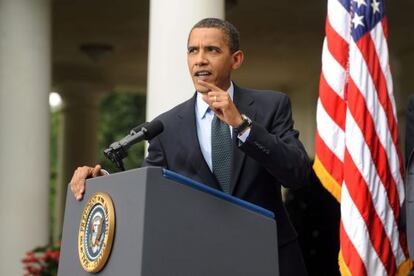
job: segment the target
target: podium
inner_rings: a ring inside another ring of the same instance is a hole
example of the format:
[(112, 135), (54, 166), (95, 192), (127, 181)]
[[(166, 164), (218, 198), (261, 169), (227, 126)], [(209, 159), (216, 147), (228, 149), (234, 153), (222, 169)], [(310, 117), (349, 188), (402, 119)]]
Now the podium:
[(82, 213), (89, 198), (96, 192), (108, 194), (112, 200), (115, 216), (115, 223), (112, 247), (104, 268), (95, 274), (100, 275), (278, 275), (278, 254), (276, 224), (273, 213), (260, 207), (237, 198), (170, 171), (156, 167), (147, 167), (86, 180), (86, 192), (82, 201), (76, 201), (69, 189), (67, 194), (59, 269), (59, 275), (92, 275), (82, 268), (78, 252), (78, 238)]

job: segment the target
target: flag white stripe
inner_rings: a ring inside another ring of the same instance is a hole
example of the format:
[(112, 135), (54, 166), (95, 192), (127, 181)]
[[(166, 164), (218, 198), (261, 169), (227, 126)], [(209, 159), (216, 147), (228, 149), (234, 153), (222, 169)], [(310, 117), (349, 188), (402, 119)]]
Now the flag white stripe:
[[(368, 275), (385, 275), (395, 272), (387, 264), (383, 264), (380, 257), (384, 258), (388, 253), (394, 255), (398, 266), (404, 261), (405, 257), (394, 212), (390, 205), (388, 190), (382, 181), (389, 185), (392, 179), (382, 179), (382, 175), (378, 175), (377, 166), (386, 166), (372, 157), (370, 145), (365, 143), (366, 129), (361, 129), (347, 108), (345, 132), (336, 124), (337, 114), (328, 114), (327, 110), (334, 108), (333, 103), (324, 102), (324, 107), (319, 98), (317, 108), (317, 133), (328, 147), (344, 164), (343, 168), (345, 172), (352, 161), (362, 177), (361, 183), (342, 183), (341, 194), (341, 221), (350, 243), (356, 248), (357, 253), (363, 262)], [(323, 46), (322, 57), (322, 74), (331, 89), (324, 91), (321, 86), (319, 92), (322, 97), (331, 90), (344, 100), (347, 83), (351, 78), (362, 94), (363, 106), (355, 106), (356, 111), (366, 107), (373, 120), (373, 130), (385, 152), (391, 176), (394, 180), (399, 198), (401, 204), (404, 197), (403, 177), (400, 170), (400, 152), (398, 148), (398, 144), (394, 144), (393, 135), (388, 125), (388, 116), (392, 116), (397, 123), (397, 111), (393, 95), (392, 78), (388, 58), (388, 43), (384, 34), (383, 22), (379, 22), (369, 33), (374, 45), (375, 53), (370, 53), (366, 58), (377, 58), (385, 79), (388, 96), (392, 106), (392, 110), (385, 110), (381, 104), (375, 86), (376, 76), (371, 76), (364, 58), (355, 43), (351, 35), (352, 26), (351, 15), (338, 0), (328, 0), (327, 29), (332, 28), (333, 32), (327, 31)], [(361, 215), (368, 211), (376, 213), (383, 228), (380, 233), (374, 233), (370, 222), (365, 220)], [(357, 207), (354, 201), (359, 197), (371, 197), (374, 210), (367, 210), (365, 204), (359, 201)], [(349, 52), (336, 52), (344, 49), (333, 49), (334, 45), (327, 45), (328, 41), (336, 44), (346, 42), (349, 46)], [(378, 239), (387, 239), (385, 246), (390, 242), (391, 248), (380, 247), (376, 252), (371, 240), (375, 240), (376, 246)], [(345, 259), (351, 261), (345, 265), (352, 265), (353, 252), (346, 252)], [(345, 149), (349, 152), (351, 160), (344, 161)], [(359, 193), (361, 187), (357, 185), (367, 185), (364, 194)], [(347, 186), (351, 187), (356, 194), (352, 199)], [(349, 58), (348, 63), (344, 69), (343, 58)], [(342, 246), (346, 247), (345, 241), (341, 240)], [(316, 148), (317, 155), (323, 153)], [(350, 270), (353, 275), (357, 272)], [(382, 232), (386, 236), (379, 236)], [(350, 1), (350, 5), (356, 4)]]
[(349, 43), (351, 37), (350, 32), (350, 25), (349, 25), (344, 24), (344, 22), (349, 22), (349, 24), (350, 24), (351, 20), (350, 14), (348, 12), (342, 5), (338, 0), (328, 0), (328, 20), (333, 29), (347, 42)]
[[(389, 64), (389, 57), (388, 44), (384, 32), (382, 24), (377, 24), (375, 28), (370, 32), (371, 38), (373, 40), (377, 55), (379, 59), (380, 66), (383, 73), (386, 81), (387, 89), (388, 96), (392, 106), (392, 116), (397, 124), (398, 120), (395, 100), (393, 94), (393, 82)], [(397, 159), (391, 159), (394, 157), (389, 157), (388, 159), (394, 161), (393, 164), (398, 164), (398, 166), (392, 169), (393, 175), (396, 174), (400, 175), (398, 183), (396, 178), (396, 180), (400, 204), (402, 204), (404, 200), (405, 196), (404, 189), (403, 178), (400, 173), (400, 166), (398, 157), (395, 157)], [(397, 146), (394, 144), (395, 148)], [(386, 153), (389, 155), (389, 152)]]
[(339, 97), (344, 98), (344, 86), (346, 79), (346, 71), (337, 61), (332, 55), (329, 50), (327, 46), (327, 41), (325, 38), (324, 45), (322, 55), (322, 62), (323, 60), (322, 69), (322, 73), (324, 76), (326, 81), (331, 88), (336, 92)]
[[(350, 66), (349, 73), (355, 84), (360, 91), (364, 91), (363, 94), (367, 108), (374, 120), (374, 126), (378, 137), (384, 149), (387, 149), (386, 153), (391, 173), (394, 179), (399, 196), (400, 195), (404, 194), (403, 180), (400, 171), (399, 162), (395, 162), (395, 160), (399, 160), (396, 146), (393, 141), (387, 122), (387, 115), (379, 101), (376, 89), (370, 74), (366, 73), (369, 71), (364, 59), (357, 46), (354, 42), (351, 42), (350, 48), (353, 58)], [(400, 197), (400, 204), (401, 203), (401, 195)]]
[(388, 44), (385, 36), (382, 24), (377, 24), (375, 28), (370, 32), (371, 39), (373, 40), (375, 49), (376, 49), (376, 53), (379, 59), (380, 66), (385, 77), (386, 81), (388, 94), (392, 104), (393, 110), (393, 115), (396, 120), (397, 118), (397, 114), (395, 102), (393, 95), (393, 82), (389, 64), (388, 60), (389, 60)]
[(389, 240), (390, 240), (393, 253), (396, 257), (403, 255), (403, 253), (399, 243), (398, 235), (398, 226), (391, 207), (389, 203), (386, 190), (377, 173), (375, 164), (371, 157), (371, 150), (365, 143), (363, 134), (350, 113), (347, 114), (346, 135), (346, 146), (353, 160), (364, 180), (370, 193), (374, 207), (374, 208), (382, 223)]
[(359, 255), (364, 264), (369, 276), (370, 275), (387, 275), (385, 268), (379, 258), (370, 241), (370, 237), (365, 223), (351, 197), (347, 188), (346, 183), (343, 183), (341, 191), (341, 218), (344, 229)]
[[(397, 112), (396, 107), (395, 100), (393, 94), (393, 83), (392, 76), (389, 64), (389, 59), (388, 42), (387, 42), (382, 24), (377, 24), (375, 28), (371, 30), (370, 35), (374, 45), (377, 57), (378, 57), (380, 66), (385, 78), (388, 95), (390, 101), (392, 106), (392, 114), (389, 114), (390, 117), (392, 115), (396, 123), (398, 122)], [(404, 185), (402, 176), (400, 182), (396, 182), (400, 204), (400, 206), (403, 202), (405, 197), (405, 193), (400, 191), (403, 190), (404, 192)], [(405, 260), (405, 256), (402, 250), (401, 246), (399, 246), (400, 250), (396, 256), (397, 265), (401, 264)], [(399, 163), (399, 159), (395, 159), (393, 163)], [(394, 173), (400, 175), (400, 170)], [(389, 153), (387, 150), (387, 156)], [(397, 169), (400, 169), (399, 165)], [(391, 159), (391, 157), (388, 158)]]
[(321, 138), (325, 143), (330, 150), (335, 154), (337, 158), (343, 162), (344, 158), (344, 147), (345, 149), (344, 139), (345, 135), (343, 131), (331, 118), (327, 113), (319, 99), (318, 98), (317, 109), (317, 129), (318, 133)]

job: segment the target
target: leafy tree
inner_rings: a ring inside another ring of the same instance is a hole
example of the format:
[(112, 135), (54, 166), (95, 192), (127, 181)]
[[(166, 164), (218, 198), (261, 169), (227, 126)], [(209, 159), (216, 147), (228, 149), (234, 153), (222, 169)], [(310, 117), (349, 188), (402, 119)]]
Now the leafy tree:
[[(119, 140), (129, 133), (132, 128), (144, 122), (145, 118), (145, 109), (146, 97), (143, 95), (128, 93), (112, 93), (103, 98), (100, 104), (100, 118), (98, 134), (99, 144), (99, 163), (106, 169), (112, 172), (119, 171), (114, 164), (104, 156), (103, 151), (106, 148), (112, 143)], [(128, 152), (128, 157), (124, 161), (125, 168), (130, 169), (140, 167), (144, 158), (144, 143), (139, 143), (139, 144), (132, 146)]]

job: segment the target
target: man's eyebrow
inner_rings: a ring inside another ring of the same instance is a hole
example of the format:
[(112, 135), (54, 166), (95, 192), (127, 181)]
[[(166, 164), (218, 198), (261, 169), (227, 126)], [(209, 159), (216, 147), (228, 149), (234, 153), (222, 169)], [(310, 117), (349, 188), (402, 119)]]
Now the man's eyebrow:
[[(218, 46), (219, 45), (210, 44), (208, 45), (206, 45), (202, 47), (203, 49), (214, 50), (212, 49), (221, 51), (222, 47)], [(188, 47), (187, 45), (187, 49), (188, 51), (192, 50), (196, 50), (200, 49), (200, 46), (196, 45), (192, 46), (193, 45), (189, 45)]]
[(221, 49), (221, 47), (216, 45), (206, 45), (205, 48), (212, 49)]

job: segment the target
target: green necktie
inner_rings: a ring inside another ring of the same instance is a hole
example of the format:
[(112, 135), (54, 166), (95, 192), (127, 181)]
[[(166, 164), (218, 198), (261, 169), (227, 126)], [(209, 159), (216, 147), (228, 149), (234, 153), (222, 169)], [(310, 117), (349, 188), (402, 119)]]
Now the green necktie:
[(223, 191), (230, 194), (230, 187), (232, 171), (232, 157), (233, 153), (232, 146), (232, 141), (229, 126), (214, 115), (212, 122), (211, 129), (211, 135), (212, 157), (212, 164), (213, 172), (221, 186)]

